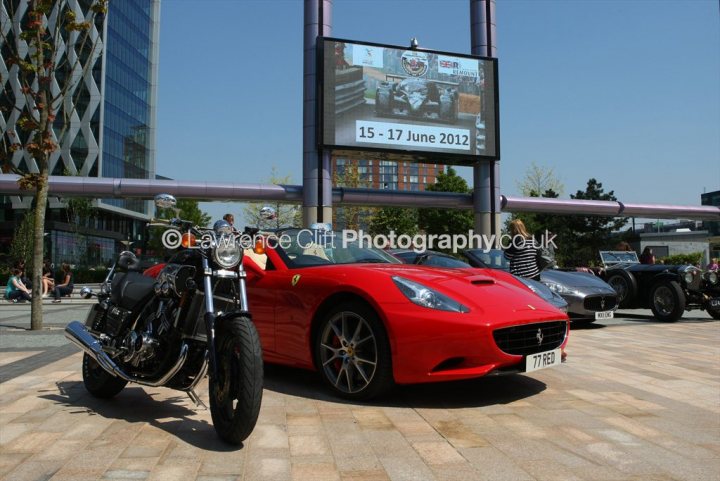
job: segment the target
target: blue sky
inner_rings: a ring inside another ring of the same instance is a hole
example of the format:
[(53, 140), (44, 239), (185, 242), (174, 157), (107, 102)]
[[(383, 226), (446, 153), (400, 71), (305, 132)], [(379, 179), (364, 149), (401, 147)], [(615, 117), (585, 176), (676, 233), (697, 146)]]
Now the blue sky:
[[(501, 193), (519, 196), (517, 185), (532, 162), (555, 171), (568, 194), (584, 188), (588, 178), (595, 177), (621, 201), (691, 205), (700, 205), (700, 193), (720, 189), (720, 10), (718, 0), (601, 0), (498, 0), (496, 9), (500, 99)], [(274, 166), (296, 184), (302, 184), (302, 98), (303, 2), (299, 0), (162, 0), (161, 14), (157, 173), (180, 180), (264, 182)], [(395, 45), (407, 45), (416, 36), (423, 48), (470, 54), (469, 0), (334, 0), (332, 35), (336, 37)], [(240, 217), (242, 204), (202, 203), (202, 208), (217, 218), (228, 210)], [(471, 168), (457, 169), (471, 183)]]

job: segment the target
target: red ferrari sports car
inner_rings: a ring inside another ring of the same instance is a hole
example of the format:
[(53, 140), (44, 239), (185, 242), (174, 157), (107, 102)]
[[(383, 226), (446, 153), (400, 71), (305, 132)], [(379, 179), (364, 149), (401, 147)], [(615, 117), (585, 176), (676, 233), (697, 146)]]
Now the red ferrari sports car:
[(259, 255), (248, 249), (243, 262), (247, 275), (249, 304), (267, 362), (318, 370), (328, 385), (341, 397), (363, 401), (379, 395), (396, 383), (403, 384), (466, 379), (492, 374), (528, 372), (560, 364), (569, 333), (569, 317), (530, 292), (509, 274), (497, 270), (449, 269), (404, 264), (383, 251), (345, 242), (338, 236), (326, 232), (320, 240), (316, 231), (294, 229), (274, 233), (264, 254)]

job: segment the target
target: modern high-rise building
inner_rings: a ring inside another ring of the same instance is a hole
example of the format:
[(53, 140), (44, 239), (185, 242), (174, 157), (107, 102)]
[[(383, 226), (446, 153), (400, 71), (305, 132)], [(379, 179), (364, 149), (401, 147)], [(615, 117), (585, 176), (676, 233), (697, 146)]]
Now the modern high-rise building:
[[(71, 96), (67, 96), (67, 112), (71, 113), (67, 134), (50, 160), (50, 174), (113, 178), (155, 178), (155, 134), (159, 40), (160, 0), (122, 0), (108, 2), (108, 12), (103, 16), (97, 16), (90, 32), (91, 49), (81, 49), (80, 42), (65, 44), (59, 61), (80, 59), (79, 66), (70, 74), (78, 77), (77, 87)], [(93, 254), (89, 261), (104, 262), (113, 258), (119, 249), (142, 241), (144, 223), (152, 213), (152, 202), (134, 199), (104, 199), (94, 201), (94, 216), (84, 219), (71, 218), (64, 199), (50, 198), (46, 228), (49, 254), (55, 263), (67, 261), (78, 262), (78, 253)], [(6, 64), (11, 46), (25, 52), (20, 35), (27, 19), (27, 1), (3, 0), (0, 12), (0, 23), (3, 34), (0, 38), (0, 107), (0, 126), (4, 137), (18, 134), (15, 123), (18, 117), (13, 106), (22, 106), (24, 99), (19, 93), (18, 67)], [(31, 208), (32, 197), (7, 196), (2, 199), (0, 223), (0, 244), (9, 244), (17, 221)], [(66, 0), (78, 19), (88, 18), (93, 0)], [(24, 152), (16, 152), (11, 161), (17, 170), (31, 172), (38, 169)], [(63, 114), (59, 112), (54, 126), (57, 134), (63, 127)], [(52, 16), (46, 20), (51, 32), (56, 19)], [(68, 73), (58, 71), (58, 77), (61, 82)]]

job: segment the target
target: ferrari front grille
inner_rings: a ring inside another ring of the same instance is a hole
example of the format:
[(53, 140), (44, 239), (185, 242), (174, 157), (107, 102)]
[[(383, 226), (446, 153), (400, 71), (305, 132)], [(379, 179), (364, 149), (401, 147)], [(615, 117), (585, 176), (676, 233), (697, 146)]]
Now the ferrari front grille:
[(507, 354), (516, 355), (528, 355), (555, 349), (561, 346), (564, 341), (567, 334), (567, 321), (551, 321), (546, 322), (527, 324), (498, 329), (492, 332), (494, 339), (498, 347)]

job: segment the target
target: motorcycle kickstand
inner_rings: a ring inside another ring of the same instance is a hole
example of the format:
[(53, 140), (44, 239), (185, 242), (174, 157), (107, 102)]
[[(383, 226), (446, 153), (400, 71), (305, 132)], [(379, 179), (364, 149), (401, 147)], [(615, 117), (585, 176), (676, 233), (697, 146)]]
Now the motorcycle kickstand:
[(191, 390), (186, 391), (187, 394), (190, 399), (195, 403), (196, 407), (201, 407), (206, 410), (209, 409), (197, 395), (193, 389), (189, 389)]

